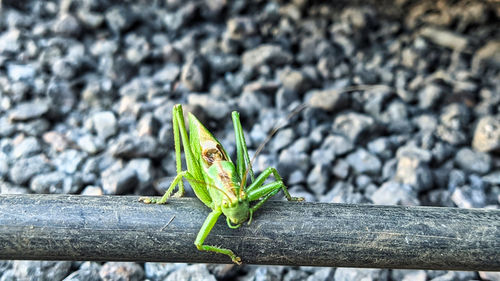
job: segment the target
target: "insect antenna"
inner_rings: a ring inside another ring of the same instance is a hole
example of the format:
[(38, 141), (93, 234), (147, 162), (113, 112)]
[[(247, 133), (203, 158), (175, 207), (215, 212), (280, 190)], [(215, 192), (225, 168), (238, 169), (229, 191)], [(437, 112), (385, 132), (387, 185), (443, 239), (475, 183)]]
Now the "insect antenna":
[(282, 123), (277, 123), (269, 133), (266, 138), (259, 146), (253, 156), (248, 166), (245, 171), (243, 178), (241, 180), (240, 188), (243, 188), (246, 184), (246, 179), (249, 172), (252, 168), (252, 166), (257, 157), (261, 152), (264, 148), (266, 144), (270, 141), (276, 132), (287, 125), (289, 120), (297, 114), (308, 106), (307, 103), (302, 103), (295, 108), (290, 112)]

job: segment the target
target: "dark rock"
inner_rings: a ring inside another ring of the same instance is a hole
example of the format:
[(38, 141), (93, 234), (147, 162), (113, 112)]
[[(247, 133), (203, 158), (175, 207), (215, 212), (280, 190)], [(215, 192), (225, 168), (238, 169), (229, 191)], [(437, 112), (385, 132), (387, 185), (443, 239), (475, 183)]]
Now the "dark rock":
[(189, 2), (183, 5), (173, 13), (166, 13), (163, 19), (165, 26), (168, 30), (175, 31), (179, 30), (188, 23), (192, 19), (193, 19), (196, 13), (197, 9), (197, 4)]
[(40, 154), (28, 158), (24, 158), (20, 159), (13, 164), (9, 172), (10, 180), (16, 184), (22, 185), (28, 182), (33, 176), (49, 172), (51, 170), (51, 166), (48, 159), (44, 155)]
[(362, 114), (351, 112), (337, 116), (333, 124), (333, 131), (344, 135), (348, 137), (353, 143), (357, 143), (362, 136), (368, 133), (374, 129), (375, 123), (374, 119), (369, 116)]
[(485, 116), (480, 119), (476, 126), (472, 142), (472, 145), (475, 150), (482, 152), (487, 152), (500, 151), (500, 118), (492, 116)]
[(110, 170), (108, 173), (108, 170), (104, 171), (102, 175), (102, 188), (105, 194), (110, 194), (117, 195), (124, 194), (136, 188), (139, 181), (136, 172), (132, 169), (124, 169), (116, 171)]
[(271, 104), (269, 97), (263, 94), (256, 92), (244, 92), (239, 96), (237, 101), (238, 107), (243, 115), (248, 116), (252, 116), (260, 112), (262, 108), (266, 108)]
[(280, 80), (284, 88), (291, 91), (301, 94), (305, 92), (310, 88), (312, 83), (310, 82), (308, 77), (302, 71), (294, 70), (288, 70), (286, 71), (280, 75)]
[(130, 169), (136, 172), (137, 178), (139, 182), (139, 189), (144, 190), (152, 185), (155, 173), (155, 170), (152, 163), (150, 159), (146, 158), (140, 158), (136, 159), (132, 159), (127, 165), (125, 169)]
[(181, 77), (181, 82), (191, 91), (195, 91), (195, 92), (204, 90), (206, 85), (207, 75), (207, 64), (204, 58), (200, 56), (198, 56), (188, 61), (182, 68)]
[(370, 198), (374, 204), (383, 205), (413, 205), (419, 205), (419, 202), (417, 198), (416, 194), (409, 185), (391, 181), (388, 181), (381, 185), (381, 186), (378, 190), (374, 192)]
[(279, 66), (290, 63), (293, 59), (292, 55), (281, 47), (276, 45), (269, 45), (265, 44), (253, 49), (247, 51), (243, 53), (242, 58), (243, 66), (251, 68), (263, 65)]
[(22, 103), (17, 105), (14, 109), (10, 111), (9, 119), (15, 121), (24, 121), (40, 117), (48, 112), (50, 108), (48, 102), (44, 100), (38, 100), (40, 101), (35, 101)]
[(227, 54), (213, 54), (215, 55), (211, 55), (207, 56), (207, 60), (210, 66), (210, 69), (215, 72), (223, 74), (227, 72), (235, 71), (236, 70), (240, 67), (241, 61), (239, 57), (235, 55)]
[(280, 87), (276, 93), (276, 107), (281, 110), (283, 110), (287, 108), (292, 102), (298, 100), (298, 96), (297, 92), (290, 90), (284, 88), (284, 87)]
[(491, 159), (490, 155), (482, 152), (477, 152), (472, 150), (468, 148), (463, 148), (458, 151), (455, 158), (455, 161), (459, 167), (469, 172), (481, 174), (484, 174), (490, 171), (491, 167)]
[(235, 17), (228, 20), (226, 25), (227, 27), (227, 34), (228, 38), (235, 40), (241, 40), (253, 35), (257, 32), (257, 28), (256, 23), (253, 18), (247, 17)]
[(347, 107), (350, 102), (350, 98), (349, 93), (339, 90), (332, 89), (332, 90), (313, 91), (310, 95), (309, 104), (312, 108), (318, 108), (322, 109), (326, 111), (333, 112), (341, 110)]
[(143, 280), (144, 276), (144, 272), (141, 266), (136, 263), (130, 262), (107, 262), (100, 268), (99, 275), (103, 280), (121, 280), (138, 281)]
[(121, 135), (118, 139), (111, 142), (109, 150), (111, 154), (115, 157), (124, 158), (145, 158), (143, 157), (152, 158), (161, 158), (165, 153), (164, 149), (158, 145), (158, 143), (156, 139), (150, 136), (136, 137), (126, 134), (128, 135)]
[(304, 153), (296, 153), (288, 149), (283, 149), (279, 155), (279, 159), (277, 168), (280, 172), (280, 173), (283, 178), (287, 178), (292, 172), (298, 169), (299, 170), (306, 172), (308, 171), (310, 164), (310, 158), (308, 154)]
[(376, 174), (380, 171), (382, 164), (380, 160), (375, 156), (370, 153), (364, 149), (360, 148), (346, 157), (346, 160), (355, 172), (359, 174)]

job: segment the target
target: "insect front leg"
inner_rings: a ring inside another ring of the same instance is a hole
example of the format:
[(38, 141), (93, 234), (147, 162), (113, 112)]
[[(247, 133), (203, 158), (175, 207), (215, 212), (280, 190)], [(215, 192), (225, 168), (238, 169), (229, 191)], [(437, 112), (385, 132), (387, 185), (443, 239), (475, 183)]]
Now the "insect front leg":
[(233, 262), (240, 265), (241, 263), (241, 258), (235, 255), (233, 251), (215, 246), (208, 245), (204, 245), (203, 243), (217, 221), (222, 212), (220, 209), (214, 209), (208, 216), (204, 222), (200, 230), (194, 243), (198, 249), (198, 250), (209, 251), (215, 252), (227, 255), (231, 258)]
[[(254, 201), (262, 198), (259, 202), (250, 208), (249, 213), (249, 219), (248, 224), (252, 222), (253, 213), (258, 209), (268, 200), (282, 189), (288, 201), (302, 201), (305, 199), (301, 197), (292, 197), (289, 193), (287, 188), (284, 184), (281, 177), (275, 168), (270, 167), (260, 174), (256, 181), (249, 186), (247, 190), (248, 197), (249, 201)], [(263, 185), (264, 182), (272, 173), (276, 179), (276, 181)]]

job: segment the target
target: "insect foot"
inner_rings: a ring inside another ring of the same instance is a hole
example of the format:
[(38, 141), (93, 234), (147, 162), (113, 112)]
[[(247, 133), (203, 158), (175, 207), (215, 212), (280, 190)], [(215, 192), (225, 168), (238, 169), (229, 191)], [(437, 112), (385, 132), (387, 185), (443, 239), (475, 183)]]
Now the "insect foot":
[(237, 264), (240, 265), (242, 264), (241, 258), (237, 256), (233, 257), (232, 256), (232, 261)]
[(164, 201), (164, 202), (155, 198), (145, 197), (141, 197), (137, 200), (140, 202), (147, 204), (165, 204), (168, 202)]

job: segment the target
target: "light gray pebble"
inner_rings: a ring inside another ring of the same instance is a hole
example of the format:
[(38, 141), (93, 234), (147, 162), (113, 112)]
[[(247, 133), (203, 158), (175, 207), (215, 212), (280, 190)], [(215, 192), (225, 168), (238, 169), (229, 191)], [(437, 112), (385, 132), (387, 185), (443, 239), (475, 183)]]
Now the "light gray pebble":
[(178, 64), (168, 63), (161, 69), (154, 74), (154, 79), (162, 83), (175, 81), (179, 76), (181, 70)]
[(371, 141), (367, 144), (367, 147), (370, 152), (375, 154), (383, 159), (388, 159), (392, 157), (393, 155), (393, 146), (391, 141), (386, 137), (382, 137)]
[(235, 55), (229, 54), (215, 54), (207, 56), (207, 60), (210, 66), (210, 69), (215, 72), (223, 74), (227, 72), (235, 71), (239, 66), (240, 68), (241, 61), (239, 57)]
[(391, 279), (393, 280), (412, 281), (410, 280), (417, 281), (424, 281), (428, 280), (427, 278), (427, 274), (425, 270), (399, 270), (393, 269), (395, 270), (391, 270)]
[(492, 185), (500, 185), (500, 171), (494, 171), (482, 177), (483, 181)]
[(325, 193), (329, 185), (330, 173), (329, 166), (326, 165), (316, 164), (309, 173), (307, 177), (307, 184), (310, 189), (318, 196), (320, 196)]
[(73, 15), (69, 14), (64, 14), (59, 17), (56, 20), (52, 28), (55, 33), (58, 34), (65, 36), (78, 36), (81, 30), (80, 24), (79, 22)]
[(68, 149), (59, 154), (53, 161), (54, 164), (58, 170), (68, 174), (74, 174), (81, 166), (86, 157), (87, 157), (86, 153), (76, 150), (72, 149)]
[(40, 117), (48, 112), (50, 108), (48, 102), (44, 100), (36, 100), (34, 101), (26, 102), (18, 104), (14, 109), (9, 112), (9, 119), (15, 121), (24, 121)]
[(102, 177), (102, 187), (105, 194), (118, 195), (125, 194), (131, 191), (137, 187), (139, 182), (136, 172), (131, 168), (127, 168), (116, 171), (103, 172)]
[(283, 87), (281, 87), (277, 90), (276, 95), (276, 107), (281, 110), (283, 110), (287, 108), (292, 102), (298, 100), (298, 96), (297, 92), (287, 89)]
[(381, 278), (383, 269), (368, 269), (346, 268), (337, 268), (334, 275), (334, 281), (348, 281), (381, 280), (385, 280)]
[(107, 262), (99, 269), (99, 276), (104, 280), (121, 280), (138, 281), (143, 280), (144, 276), (144, 272), (142, 268), (139, 264), (131, 262)]
[(62, 280), (66, 276), (67, 276), (71, 267), (71, 261), (14, 261), (13, 264), (14, 275), (17, 280), (25, 280), (29, 281), (42, 280)]
[(132, 9), (129, 9), (124, 6), (115, 6), (105, 11), (105, 19), (108, 25), (113, 32), (118, 33), (124, 31), (134, 24), (136, 17), (132, 12)]
[(96, 262), (92, 262), (86, 261), (88, 262), (83, 262), (77, 271), (75, 271), (62, 280), (65, 281), (100, 281), (101, 279), (99, 275), (99, 273), (101, 266)]
[(145, 157), (152, 158), (161, 158), (165, 153), (165, 149), (162, 147), (160, 147), (156, 139), (150, 136), (137, 137), (127, 134), (125, 135), (121, 135), (118, 139), (111, 142), (109, 150), (111, 154), (115, 157), (124, 158), (141, 158)]
[(12, 28), (0, 34), (0, 54), (3, 54), (14, 53), (18, 52), (22, 43), (21, 38), (21, 33), (20, 29)]
[(279, 130), (273, 138), (271, 145), (273, 151), (279, 151), (284, 148), (288, 146), (293, 142), (295, 138), (295, 134), (293, 129), (289, 128), (285, 129)]
[(292, 55), (281, 47), (276, 45), (263, 44), (256, 48), (249, 50), (245, 51), (242, 56), (242, 60), (244, 67), (249, 67), (251, 68), (263, 65), (279, 66), (290, 63), (293, 59)]
[(416, 146), (411, 144), (407, 144), (407, 145), (401, 147), (397, 150), (396, 155), (397, 158), (409, 157), (417, 159), (425, 163), (429, 163), (432, 159), (432, 155), (430, 151), (417, 147)]
[(357, 143), (360, 138), (374, 129), (375, 124), (375, 120), (370, 116), (353, 112), (341, 114), (336, 117), (332, 127), (334, 132), (342, 134), (348, 137), (353, 143)]
[(144, 267), (145, 277), (153, 281), (154, 280), (164, 280), (169, 274), (187, 266), (189, 265), (185, 263), (164, 263), (146, 262), (145, 264), (144, 262)]
[(126, 169), (132, 169), (136, 173), (139, 183), (139, 189), (143, 190), (146, 188), (150, 187), (152, 183), (154, 178), (155, 172), (152, 161), (148, 158), (137, 158), (133, 159), (127, 164)]
[(179, 269), (168, 275), (168, 277), (164, 279), (164, 281), (185, 280), (189, 280), (212, 281), (216, 281), (215, 276), (211, 275), (207, 268), (206, 264), (197, 264), (195, 265), (184, 266)]
[(329, 192), (324, 195), (319, 197), (319, 202), (332, 203), (345, 203), (352, 204), (361, 203), (362, 195), (358, 193), (354, 193), (354, 188), (351, 184), (344, 182), (337, 182), (334, 186)]
[(92, 115), (92, 121), (93, 127), (100, 138), (105, 139), (116, 134), (118, 129), (117, 124), (117, 120), (113, 112), (109, 111), (104, 111), (102, 112), (97, 112)]
[(429, 189), (433, 186), (433, 176), (431, 171), (427, 163), (419, 158), (412, 155), (404, 156), (399, 157), (397, 165), (396, 172), (394, 176), (394, 180), (414, 187), (417, 191), (421, 191)]
[(63, 186), (65, 178), (65, 174), (61, 172), (56, 171), (51, 173), (40, 174), (33, 177), (30, 183), (30, 188), (33, 192), (41, 194), (59, 194), (63, 192)]
[(392, 181), (389, 181), (382, 184), (379, 189), (372, 194), (370, 198), (374, 204), (381, 205), (411, 205), (418, 205), (420, 204), (417, 198), (417, 196), (413, 189), (408, 185)]
[(7, 74), (10, 79), (14, 81), (19, 81), (23, 80), (28, 81), (33, 81), (34, 78), (36, 73), (36, 69), (33, 65), (29, 64), (16, 64), (12, 63), (7, 65)]
[(458, 151), (455, 157), (455, 161), (459, 167), (467, 171), (480, 174), (484, 174), (489, 172), (491, 168), (491, 162), (492, 160), (490, 155), (486, 153), (471, 150), (470, 148), (463, 148)]
[(341, 179), (345, 179), (348, 177), (350, 169), (349, 163), (346, 161), (342, 159), (340, 159), (336, 161), (332, 169), (332, 174), (336, 177)]
[(9, 174), (10, 180), (16, 184), (22, 185), (28, 182), (33, 176), (49, 172), (52, 168), (51, 164), (45, 155), (40, 154), (27, 158), (23, 158), (15, 161), (10, 170)]
[(324, 267), (326, 268), (320, 268), (317, 270), (305, 280), (310, 281), (328, 281), (332, 280), (333, 281), (333, 278), (335, 269), (333, 268), (328, 268)]
[(23, 139), (20, 143), (16, 144), (13, 149), (12, 154), (15, 158), (24, 158), (32, 156), (36, 154), (40, 153), (42, 148), (37, 138), (33, 137), (28, 137)]
[(90, 154), (95, 154), (101, 151), (105, 148), (105, 145), (104, 140), (98, 137), (95, 137), (89, 134), (85, 134), (77, 139), (77, 145), (84, 151)]
[(97, 186), (88, 185), (82, 190), (81, 195), (94, 196), (99, 196), (103, 195), (103, 191), (101, 187)]
[(466, 185), (459, 187), (455, 188), (451, 196), (451, 200), (460, 208), (482, 208), (486, 206), (486, 195), (484, 189), (479, 187), (474, 187), (470, 185)]
[(454, 169), (449, 172), (448, 183), (448, 189), (453, 191), (456, 188), (460, 186), (465, 185), (467, 178), (465, 172), (461, 170), (457, 169)]
[(362, 148), (360, 148), (346, 157), (346, 160), (353, 169), (355, 171), (359, 174), (364, 174), (362, 173), (371, 174), (376, 174), (381, 170), (382, 164), (380, 160), (374, 155)]
[(350, 96), (348, 92), (341, 91), (336, 89), (331, 89), (329, 90), (315, 90), (310, 93), (308, 93), (310, 96), (308, 103), (312, 108), (319, 108), (326, 111), (331, 112), (342, 110), (348, 106), (350, 102)]
[(304, 153), (296, 153), (288, 149), (283, 149), (280, 153), (277, 168), (280, 172), (283, 178), (287, 178), (294, 170), (300, 170), (306, 172), (308, 171), (310, 164), (310, 158), (308, 154)]
[(483, 152), (489, 152), (500, 151), (500, 117), (489, 116), (485, 116), (480, 119), (476, 126), (474, 133), (472, 142), (472, 146), (475, 150)]
[(214, 119), (219, 120), (226, 119), (230, 118), (230, 113), (231, 109), (227, 102), (218, 100), (207, 94), (188, 94), (188, 104), (194, 106), (200, 106), (208, 116)]
[(16, 129), (16, 127), (6, 116), (2, 116), (1, 118), (0, 116), (0, 137), (7, 137), (13, 134)]
[(445, 91), (444, 91), (443, 87), (435, 83), (425, 85), (418, 93), (419, 99), (419, 107), (423, 109), (431, 109), (436, 106), (440, 98), (444, 95)]

